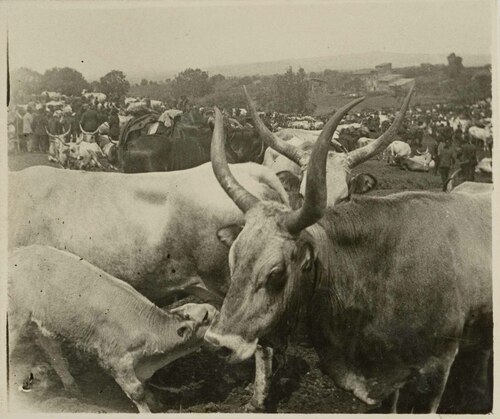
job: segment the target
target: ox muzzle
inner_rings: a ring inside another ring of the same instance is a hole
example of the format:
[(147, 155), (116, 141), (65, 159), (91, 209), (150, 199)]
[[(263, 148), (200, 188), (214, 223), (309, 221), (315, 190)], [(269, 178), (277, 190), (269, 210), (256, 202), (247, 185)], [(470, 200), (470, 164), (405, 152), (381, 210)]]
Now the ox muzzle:
[(217, 349), (220, 354), (225, 357), (226, 361), (230, 363), (238, 363), (244, 361), (253, 356), (257, 348), (258, 339), (256, 339), (252, 342), (248, 342), (242, 336), (231, 334), (221, 334), (211, 325), (205, 334), (204, 339), (209, 345)]

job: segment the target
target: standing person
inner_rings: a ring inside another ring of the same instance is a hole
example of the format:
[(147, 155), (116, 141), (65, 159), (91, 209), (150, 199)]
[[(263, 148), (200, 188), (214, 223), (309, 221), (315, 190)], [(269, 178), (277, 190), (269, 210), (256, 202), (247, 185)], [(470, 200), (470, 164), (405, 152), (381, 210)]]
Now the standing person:
[(18, 148), (19, 146), (19, 152), (23, 152), (27, 151), (26, 144), (23, 132), (23, 119), (25, 112), (21, 107), (16, 107), (15, 119), (16, 135), (17, 138), (19, 143)]
[(83, 107), (83, 113), (79, 122), (84, 130), (88, 132), (94, 132), (98, 128), (99, 124), (99, 119), (98, 114), (93, 106), (89, 107), (86, 103)]
[(110, 111), (109, 124), (109, 134), (110, 138), (114, 141), (118, 141), (119, 140), (120, 130), (118, 112), (118, 108), (117, 110), (114, 106)]
[(450, 141), (445, 141), (443, 147), (439, 156), (439, 173), (440, 173), (443, 185), (444, 186), (449, 177), (450, 171), (454, 165), (456, 158), (454, 149), (451, 146)]
[(35, 144), (40, 152), (45, 153), (49, 150), (49, 139), (46, 130), (48, 127), (48, 123), (44, 107), (40, 107), (37, 112), (33, 119), (33, 126), (34, 140)]
[(32, 128), (33, 120), (32, 109), (29, 105), (25, 114), (23, 117), (23, 133), (24, 139), (27, 149), (27, 151), (31, 153), (34, 152), (33, 136), (33, 132)]
[[(79, 122), (83, 130), (87, 132), (92, 132), (96, 131), (99, 126), (99, 116), (96, 111), (94, 106), (83, 105), (84, 111)], [(92, 139), (85, 139), (85, 141), (96, 142), (97, 139), (95, 134)]]
[(465, 181), (474, 181), (474, 174), (475, 168), (477, 164), (476, 152), (476, 148), (471, 142), (470, 137), (466, 136), (464, 139), (461, 149), (462, 155), (462, 168), (464, 175)]

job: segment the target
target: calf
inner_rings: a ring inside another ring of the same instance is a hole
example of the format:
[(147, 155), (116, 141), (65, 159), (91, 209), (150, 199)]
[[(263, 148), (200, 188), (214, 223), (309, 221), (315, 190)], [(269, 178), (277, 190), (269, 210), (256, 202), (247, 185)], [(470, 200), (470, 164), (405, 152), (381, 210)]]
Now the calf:
[(34, 323), (37, 340), (66, 389), (78, 392), (74, 379), (70, 373), (59, 344), (61, 337), (77, 347), (96, 356), (100, 365), (110, 373), (126, 394), (135, 404), (140, 412), (151, 412), (146, 399), (145, 382), (159, 369), (176, 359), (192, 352), (199, 347), (207, 327), (216, 312), (209, 304), (188, 304), (168, 312), (161, 310), (129, 285), (92, 265), (76, 255), (47, 246), (34, 245), (14, 250), (9, 257), (9, 307), (8, 311), (10, 348), (14, 347), (19, 335), (28, 324)]

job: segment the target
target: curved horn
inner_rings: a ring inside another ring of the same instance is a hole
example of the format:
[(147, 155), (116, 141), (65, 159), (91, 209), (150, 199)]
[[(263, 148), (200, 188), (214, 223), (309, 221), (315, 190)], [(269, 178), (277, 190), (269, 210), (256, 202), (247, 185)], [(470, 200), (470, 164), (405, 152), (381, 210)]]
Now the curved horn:
[(219, 183), (228, 195), (240, 209), (245, 213), (260, 200), (243, 188), (239, 182), (234, 177), (230, 171), (226, 157), (224, 142), (224, 135), (223, 117), (219, 109), (215, 106), (215, 124), (212, 137), (211, 152), (211, 160), (214, 173)]
[(93, 132), (88, 132), (83, 129), (81, 125), (82, 124), (79, 124), (81, 132), (84, 134), (89, 135), (94, 135), (98, 132), (99, 128), (99, 127)]
[(245, 86), (243, 88), (247, 101), (249, 109), (255, 128), (266, 145), (277, 151), (303, 168), (307, 166), (308, 162), (307, 155), (301, 152), (299, 149), (283, 140), (270, 131), (258, 115), (255, 103), (250, 97)]
[(400, 110), (397, 114), (393, 123), (387, 130), (387, 131), (380, 136), (376, 140), (365, 146), (349, 153), (348, 157), (349, 167), (352, 168), (369, 159), (383, 150), (395, 140), (398, 131), (403, 121), (406, 112), (408, 108), (411, 97), (414, 91), (415, 84), (413, 84), (406, 97)]
[(328, 121), (317, 140), (312, 151), (309, 163), (309, 168), (307, 176), (305, 197), (303, 206), (299, 209), (292, 212), (288, 213), (285, 219), (285, 224), (288, 230), (292, 234), (297, 234), (305, 228), (313, 224), (322, 218), (327, 199), (326, 180), (326, 161), (329, 149), (330, 141), (338, 125), (347, 112), (366, 98), (362, 97), (349, 103), (336, 112), (330, 120)]
[(61, 137), (63, 137), (63, 138), (67, 136), (70, 132), (71, 130), (71, 125), (66, 132), (62, 134), (61, 133)]
[(48, 136), (51, 137), (57, 137), (56, 135), (52, 134), (48, 131), (47, 127), (45, 127), (45, 130)]

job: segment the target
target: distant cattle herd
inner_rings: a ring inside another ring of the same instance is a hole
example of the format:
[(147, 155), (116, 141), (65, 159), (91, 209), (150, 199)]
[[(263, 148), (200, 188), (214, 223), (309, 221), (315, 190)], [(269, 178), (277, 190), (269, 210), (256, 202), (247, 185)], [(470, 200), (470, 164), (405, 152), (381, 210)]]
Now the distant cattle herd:
[[(411, 106), (413, 86), (395, 111), (356, 110), (365, 98), (355, 99), (324, 118), (261, 112), (246, 88), (247, 108), (219, 110), (189, 106), (171, 110), (158, 101), (128, 97), (121, 108), (99, 93), (83, 92), (80, 98), (63, 98), (46, 91), (38, 101), (9, 110), (9, 142), (11, 154), (43, 151), (57, 167), (35, 166), (9, 174), (8, 224), (9, 262), (9, 350), (12, 355), (20, 336), (29, 329), (67, 391), (78, 397), (79, 389), (60, 346), (63, 340), (95, 356), (141, 413), (163, 410), (148, 388), (148, 381), (157, 370), (206, 344), (235, 363), (255, 356), (256, 372), (252, 395), (244, 409), (251, 412), (267, 410), (273, 367), (273, 354), (284, 350), (291, 334), (304, 322), (325, 374), (372, 409), (388, 412), (425, 413), (438, 411), (456, 354), (468, 353), (477, 366), (463, 393), (471, 391), (489, 407), (492, 388), (488, 371), (492, 348), (491, 184), (474, 183), (474, 170), (491, 173), (493, 139), (491, 121), (491, 101), (480, 101), (467, 108), (444, 104)], [(441, 173), (444, 187), (449, 186), (453, 167), (461, 169), (466, 182), (449, 192), (405, 192), (382, 197), (362, 196), (377, 186), (377, 179), (369, 173), (355, 174), (352, 169), (375, 157), (403, 170)], [(31, 390), (33, 365), (25, 365), (11, 383), (22, 391)], [(195, 296), (201, 303), (189, 303), (172, 310), (160, 310), (181, 294)], [(468, 411), (465, 399), (455, 401)]]

